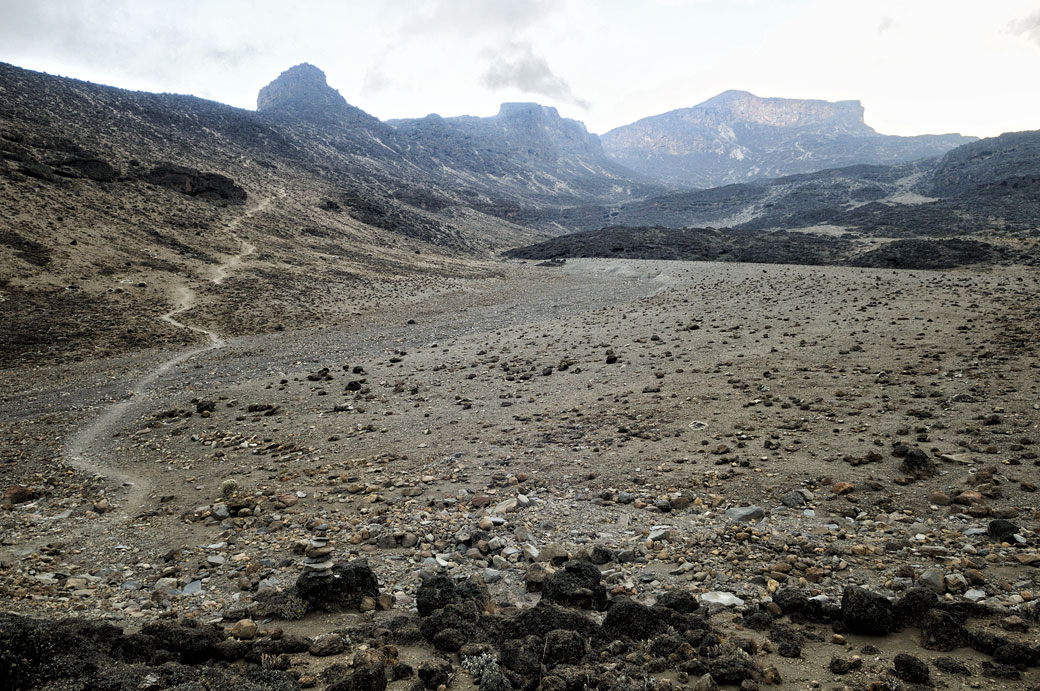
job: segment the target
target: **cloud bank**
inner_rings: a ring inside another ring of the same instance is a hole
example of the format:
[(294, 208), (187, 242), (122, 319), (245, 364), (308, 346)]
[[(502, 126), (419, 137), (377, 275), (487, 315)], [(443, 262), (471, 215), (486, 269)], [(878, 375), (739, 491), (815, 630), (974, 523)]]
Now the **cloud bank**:
[(536, 54), (531, 43), (510, 43), (493, 58), (492, 62), (481, 78), (481, 84), (495, 91), (514, 88), (526, 93), (542, 96), (575, 105), (586, 110), (590, 107), (590, 103), (576, 95), (567, 81), (553, 72), (546, 59)]

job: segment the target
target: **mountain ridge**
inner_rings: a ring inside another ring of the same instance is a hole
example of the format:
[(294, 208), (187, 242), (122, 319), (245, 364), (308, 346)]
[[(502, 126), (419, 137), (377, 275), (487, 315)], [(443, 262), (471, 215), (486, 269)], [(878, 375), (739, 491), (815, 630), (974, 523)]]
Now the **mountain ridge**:
[(745, 91), (728, 90), (693, 107), (676, 109), (610, 130), (601, 137), (606, 153), (620, 163), (659, 182), (673, 187), (706, 188), (856, 164), (894, 164), (941, 154), (976, 139), (957, 134), (923, 135), (904, 137), (879, 134), (865, 122), (863, 104), (857, 100), (831, 102), (821, 100), (759, 97)]

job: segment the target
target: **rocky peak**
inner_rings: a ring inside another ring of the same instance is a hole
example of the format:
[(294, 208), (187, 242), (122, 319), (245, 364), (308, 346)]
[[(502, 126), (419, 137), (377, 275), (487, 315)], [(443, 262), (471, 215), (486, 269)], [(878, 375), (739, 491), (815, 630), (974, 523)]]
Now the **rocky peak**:
[(498, 114), (492, 119), (505, 129), (505, 133), (524, 138), (521, 144), (539, 141), (549, 142), (567, 149), (577, 148), (597, 152), (601, 150), (598, 138), (590, 135), (582, 122), (575, 120), (561, 117), (556, 108), (529, 102), (507, 102), (501, 104)]
[(530, 119), (550, 121), (560, 121), (561, 117), (555, 107), (547, 106), (532, 102), (506, 102), (501, 104), (497, 117), (501, 118), (524, 119)]
[(311, 64), (302, 63), (285, 71), (269, 84), (259, 91), (257, 99), (257, 111), (265, 113), (282, 113), (300, 116), (326, 118), (332, 116), (349, 114), (353, 109), (338, 91), (328, 86), (324, 72)]

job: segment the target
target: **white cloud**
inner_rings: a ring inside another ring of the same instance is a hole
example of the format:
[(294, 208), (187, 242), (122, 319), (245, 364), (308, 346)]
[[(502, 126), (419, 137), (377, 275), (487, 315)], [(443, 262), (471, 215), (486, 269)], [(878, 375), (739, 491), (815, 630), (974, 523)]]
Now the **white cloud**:
[(0, 0), (0, 61), (129, 88), (202, 94), (242, 107), (253, 107), (257, 90), (289, 66), (305, 61), (318, 65), (347, 100), (382, 118), (443, 114), (492, 114), (502, 99), (537, 98), (600, 132), (642, 117), (698, 103), (728, 88), (744, 89), (766, 96), (863, 100), (869, 123), (882, 132), (902, 134), (948, 131), (987, 135), (1010, 129), (1040, 128), (1040, 91), (1023, 85), (1023, 75), (1040, 73), (1040, 19), (1035, 0), (1006, 0), (982, 4), (974, 0), (785, 0), (427, 0), (352, 0), (287, 4), (277, 0), (180, 0), (176, 3), (87, 0)]
[(567, 81), (553, 72), (545, 58), (535, 54), (530, 43), (510, 43), (501, 50), (495, 52), (492, 62), (481, 78), (481, 83), (494, 91), (505, 89), (514, 88), (524, 93), (538, 95), (571, 104), (587, 110), (589, 103), (575, 95)]

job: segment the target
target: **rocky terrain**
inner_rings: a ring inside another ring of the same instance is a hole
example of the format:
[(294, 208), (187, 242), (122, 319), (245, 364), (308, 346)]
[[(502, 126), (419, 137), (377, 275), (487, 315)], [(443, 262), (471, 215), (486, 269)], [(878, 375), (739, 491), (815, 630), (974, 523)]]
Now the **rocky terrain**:
[(616, 258), (768, 263), (773, 264), (833, 265), (909, 269), (945, 269), (976, 264), (1004, 263), (1031, 266), (1040, 265), (1040, 254), (1035, 243), (1023, 246), (961, 238), (935, 239), (906, 239), (887, 241), (860, 238), (850, 234), (742, 230), (703, 228), (689, 229), (610, 227), (599, 230), (580, 232), (550, 239), (537, 244), (507, 251), (506, 256), (519, 259), (564, 260), (571, 258)]
[[(352, 688), (478, 686), (485, 688), (683, 686), (895, 687), (921, 678), (952, 688), (1034, 686), (1037, 660), (1036, 360), (1036, 273), (1014, 267), (945, 273), (708, 263), (577, 260), (553, 267), (507, 264), (503, 277), (469, 292), (402, 304), (387, 300), (382, 312), (349, 324), (236, 339), (169, 365), (150, 354), (5, 373), (2, 437), (9, 510), (2, 512), (4, 622), (2, 663), (19, 688), (65, 688), (95, 678), (114, 688), (176, 687), (198, 673), (217, 685)], [(44, 641), (110, 640), (102, 646), (70, 645), (57, 657)]]
[[(596, 187), (618, 173), (583, 127), (537, 105), (507, 105), (497, 117), (381, 122), (348, 104), (310, 65), (290, 69), (261, 91), (256, 113), (182, 96), (133, 93), (0, 66), (0, 677), (11, 689), (324, 689), (365, 691), (439, 689), (1002, 689), (1040, 686), (1040, 515), (1036, 504), (1039, 425), (1035, 223), (1029, 213), (1034, 137), (1027, 132), (972, 144), (929, 163), (848, 169), (687, 194), (743, 221), (728, 228), (612, 227), (532, 245), (564, 230), (563, 215), (669, 198), (637, 176)], [(786, 226), (818, 197), (871, 187), (858, 207), (837, 200), (835, 214), (874, 214), (876, 227)], [(962, 229), (912, 231), (917, 207), (958, 211)]]
[(622, 165), (670, 186), (682, 188), (707, 188), (858, 164), (893, 164), (936, 156), (975, 139), (956, 134), (904, 137), (879, 134), (864, 122), (864, 108), (859, 101), (834, 102), (777, 98), (762, 98), (744, 91), (727, 91), (695, 106), (652, 116), (607, 132), (602, 138), (605, 151)]

